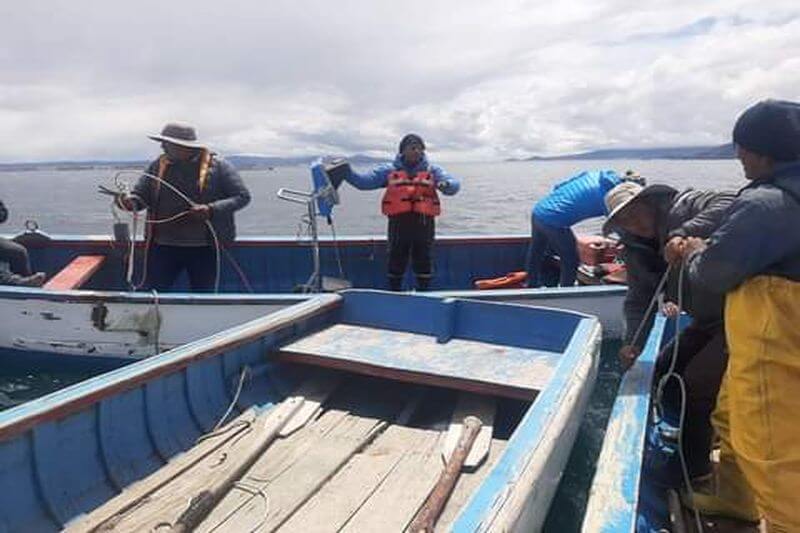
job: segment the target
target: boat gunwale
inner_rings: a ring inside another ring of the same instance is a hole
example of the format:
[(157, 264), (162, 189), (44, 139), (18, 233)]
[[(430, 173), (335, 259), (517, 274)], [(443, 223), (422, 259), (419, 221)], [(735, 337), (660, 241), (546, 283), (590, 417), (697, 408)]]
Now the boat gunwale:
[(0, 413), (0, 442), (9, 440), (42, 422), (61, 419), (96, 403), (110, 396), (133, 389), (154, 378), (183, 370), (192, 363), (213, 357), (225, 351), (236, 348), (292, 324), (299, 318), (312, 318), (342, 306), (343, 298), (339, 295), (321, 295), (307, 301), (199, 340), (95, 377)]
[(668, 321), (663, 315), (657, 315), (644, 348), (633, 367), (624, 374), (620, 382), (607, 424), (602, 447), (598, 455), (597, 466), (591, 484), (581, 531), (587, 532), (632, 532), (636, 530), (642, 467), (647, 427), (650, 419), (651, 392), (656, 360), (666, 333)]

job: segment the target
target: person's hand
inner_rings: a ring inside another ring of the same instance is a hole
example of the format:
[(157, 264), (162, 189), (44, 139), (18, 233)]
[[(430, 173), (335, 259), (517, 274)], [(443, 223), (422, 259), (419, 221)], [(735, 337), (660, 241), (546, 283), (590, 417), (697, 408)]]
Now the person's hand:
[(695, 237), (689, 237), (685, 239), (684, 250), (684, 257), (687, 257), (693, 253), (698, 252), (702, 252), (707, 248), (707, 244), (705, 240), (701, 238)]
[(685, 245), (686, 239), (682, 237), (677, 236), (671, 238), (666, 244), (664, 250), (664, 256), (667, 263), (673, 266), (679, 265), (685, 259)]
[(443, 181), (439, 181), (436, 185), (436, 187), (439, 191), (444, 192), (447, 188), (447, 182)]
[(209, 220), (211, 216), (211, 207), (205, 204), (199, 204), (191, 207), (190, 212), (193, 216), (203, 221)]
[(677, 317), (680, 311), (678, 307), (675, 303), (671, 302), (665, 302), (662, 308), (662, 312), (666, 317), (673, 318)]
[(624, 370), (628, 370), (634, 363), (638, 357), (641, 352), (639, 348), (633, 345), (624, 345), (619, 349), (618, 355), (620, 362)]

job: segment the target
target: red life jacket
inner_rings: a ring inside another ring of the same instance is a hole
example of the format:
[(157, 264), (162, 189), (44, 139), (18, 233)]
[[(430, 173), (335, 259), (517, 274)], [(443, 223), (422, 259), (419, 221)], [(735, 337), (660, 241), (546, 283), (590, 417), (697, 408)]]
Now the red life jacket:
[(433, 217), (438, 216), (441, 211), (433, 174), (427, 170), (416, 173), (412, 178), (405, 170), (394, 170), (389, 174), (386, 189), (382, 201), (382, 213), (388, 217), (410, 212), (414, 212)]

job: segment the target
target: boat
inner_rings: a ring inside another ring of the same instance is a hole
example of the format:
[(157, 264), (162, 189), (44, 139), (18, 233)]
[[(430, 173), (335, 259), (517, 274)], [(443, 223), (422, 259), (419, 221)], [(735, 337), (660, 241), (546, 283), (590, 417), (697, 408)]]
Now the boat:
[[(147, 357), (308, 299), (317, 290), (333, 290), (345, 287), (380, 289), (385, 287), (386, 237), (318, 238), (242, 237), (223, 252), (218, 294), (186, 293), (186, 280), (179, 280), (175, 293), (155, 293), (130, 290), (126, 283), (129, 246), (106, 236), (47, 235), (32, 224), (26, 231), (13, 237), (28, 248), (34, 268), (46, 272), (50, 281), (42, 288), (0, 286), (0, 312), (4, 318), (0, 327), (0, 347), (13, 353), (38, 352), (89, 357), (114, 357), (131, 360)], [(616, 310), (620, 308), (626, 287), (619, 285), (566, 289), (519, 289), (474, 291), (475, 281), (519, 270), (524, 263), (529, 236), (500, 235), (490, 236), (437, 237), (433, 291), (451, 296), (559, 307), (600, 316), (605, 331), (618, 331), (623, 326)], [(589, 257), (597, 251), (596, 241), (587, 238), (585, 245)], [(141, 260), (144, 243), (134, 243), (134, 260)], [(133, 271), (138, 278), (142, 270), (137, 266)], [(550, 278), (554, 285), (557, 279), (555, 270)]]
[(400, 294), (366, 290), (347, 290), (337, 294), (323, 294), (211, 336), (128, 365), (0, 413), (0, 487), (0, 525), (4, 531), (190, 531), (399, 531), (403, 530), (534, 531), (540, 528), (564, 467), (596, 377), (601, 328), (597, 318), (576, 312), (429, 295)]

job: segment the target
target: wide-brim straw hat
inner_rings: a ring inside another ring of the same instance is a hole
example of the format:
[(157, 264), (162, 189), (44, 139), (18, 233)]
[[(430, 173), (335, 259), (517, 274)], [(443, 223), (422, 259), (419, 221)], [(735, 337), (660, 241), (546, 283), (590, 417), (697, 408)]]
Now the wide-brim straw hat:
[(185, 147), (199, 149), (206, 148), (206, 145), (198, 140), (195, 128), (187, 124), (175, 123), (168, 123), (163, 128), (160, 134), (147, 135), (150, 139), (161, 142), (166, 142)]
[(629, 181), (625, 181), (611, 189), (605, 196), (604, 199), (608, 213), (607, 219), (603, 225), (602, 230), (605, 235), (612, 232), (615, 228), (616, 222), (616, 218), (636, 201), (640, 201), (643, 199), (664, 194), (674, 194), (677, 190), (667, 185), (656, 184), (643, 187), (636, 183)]

